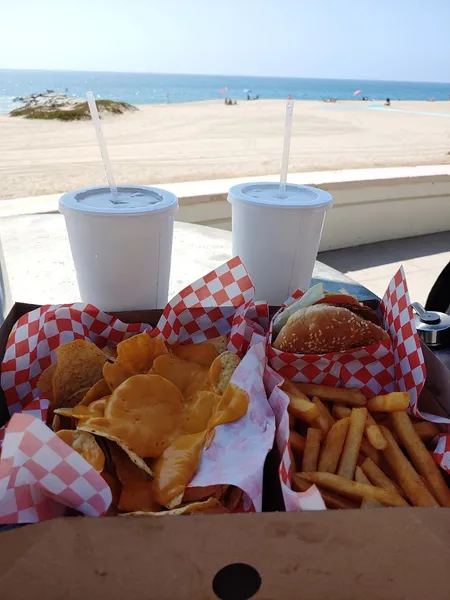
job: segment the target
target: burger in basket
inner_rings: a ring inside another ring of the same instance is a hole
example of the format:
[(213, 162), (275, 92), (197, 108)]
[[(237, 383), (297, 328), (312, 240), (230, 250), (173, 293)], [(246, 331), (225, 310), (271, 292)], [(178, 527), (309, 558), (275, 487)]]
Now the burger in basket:
[(364, 346), (369, 346), (389, 339), (388, 333), (382, 328), (382, 323), (376, 312), (369, 307), (363, 305), (354, 297), (345, 293), (331, 293), (323, 290), (323, 284), (317, 284), (308, 290), (302, 297), (286, 307), (275, 319), (273, 329), (273, 347), (281, 351), (302, 354), (324, 354), (343, 351)]

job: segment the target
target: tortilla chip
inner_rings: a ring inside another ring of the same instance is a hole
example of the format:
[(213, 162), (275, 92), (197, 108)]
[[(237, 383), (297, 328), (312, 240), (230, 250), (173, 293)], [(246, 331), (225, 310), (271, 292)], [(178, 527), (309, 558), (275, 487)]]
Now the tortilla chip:
[(103, 366), (106, 362), (106, 358), (102, 351), (94, 344), (81, 339), (61, 345), (56, 349), (57, 357), (57, 364), (53, 378), (53, 386), (54, 408), (69, 407), (73, 407), (81, 401), (80, 395), (84, 395), (94, 384), (101, 379)]
[(216, 349), (218, 354), (220, 354), (226, 351), (227, 351), (227, 347), (228, 341), (227, 335), (223, 335), (209, 340), (207, 342), (213, 344)]
[(143, 516), (169, 516), (178, 515), (201, 514), (224, 513), (228, 512), (226, 508), (222, 506), (218, 500), (214, 498), (210, 498), (204, 502), (196, 502), (170, 510), (158, 512), (137, 511), (124, 514), (119, 516), (134, 516), (138, 517)]
[(53, 392), (53, 377), (58, 363), (54, 363), (44, 370), (41, 375), (37, 383), (37, 386), (40, 392), (46, 395), (46, 396), (50, 401), (52, 405), (54, 401)]
[(76, 430), (60, 430), (55, 434), (85, 459), (93, 468), (99, 472), (103, 471), (105, 463), (105, 457), (103, 452), (92, 434)]
[(172, 353), (179, 358), (209, 368), (214, 360), (219, 355), (213, 343), (206, 342), (198, 344), (190, 344), (174, 346), (170, 348)]
[(196, 487), (190, 487), (186, 488), (183, 498), (183, 503), (197, 502), (206, 500), (209, 498), (214, 498), (220, 501), (221, 497), (222, 498), (229, 486), (227, 485), (210, 485), (212, 486)]
[(222, 397), (210, 391), (202, 390), (203, 391), (198, 391), (184, 404), (183, 417), (183, 430), (185, 433), (192, 434), (200, 432), (206, 429), (216, 406)]
[[(152, 476), (150, 469), (142, 459), (140, 459), (136, 462), (132, 460), (129, 454), (125, 451), (116, 443), (108, 440), (107, 442), (113, 464), (118, 480), (124, 485), (138, 481), (145, 482), (150, 480)], [(144, 464), (146, 468), (142, 468)]]
[(246, 391), (232, 383), (229, 383), (219, 402), (215, 407), (214, 412), (208, 425), (208, 428), (211, 429), (219, 425), (236, 421), (243, 417), (247, 412), (250, 401), (249, 397)]
[(52, 424), (52, 428), (55, 433), (61, 429), (61, 420), (59, 415), (58, 414), (54, 414)]
[(123, 485), (118, 506), (124, 512), (146, 511), (155, 512), (159, 512), (161, 508), (157, 502), (155, 501), (151, 481), (131, 481)]
[(117, 360), (113, 363), (105, 363), (103, 371), (104, 378), (112, 392), (127, 379), (134, 375), (148, 373), (156, 356), (169, 352), (166, 347), (162, 338), (152, 338), (145, 332), (131, 337), (119, 343), (117, 347)]
[(159, 375), (175, 384), (181, 392), (187, 401), (193, 394), (199, 390), (205, 390), (209, 388), (208, 377), (208, 369), (193, 362), (187, 361), (169, 353), (158, 357), (155, 359), (150, 373)]
[(243, 491), (238, 487), (234, 486), (230, 486), (224, 500), (225, 505), (230, 512), (233, 512), (241, 506), (243, 497)]
[(240, 358), (232, 352), (226, 351), (217, 357), (212, 364), (209, 370), (209, 378), (212, 384), (212, 389), (218, 394), (223, 395), (236, 369), (240, 362)]
[(118, 513), (118, 506), (122, 487), (120, 483), (116, 477), (106, 470), (103, 470), (101, 475), (110, 488), (112, 496), (112, 500), (109, 508), (107, 512), (106, 511), (106, 516), (116, 516)]
[(54, 414), (60, 417), (75, 418), (77, 418), (76, 416), (74, 417), (73, 410), (75, 409), (71, 408), (59, 408), (61, 409), (56, 409), (54, 410)]
[[(109, 396), (106, 396), (92, 402), (86, 407), (90, 416), (97, 416), (101, 417), (104, 416), (106, 405), (109, 399)], [(73, 408), (73, 413), (76, 418), (79, 410), (81, 413), (81, 404)]]
[[(77, 431), (84, 431), (96, 436), (102, 437), (117, 444), (129, 457), (134, 464), (144, 471), (151, 477), (153, 477), (153, 473), (151, 469), (141, 457), (139, 456), (131, 449), (119, 438), (106, 431), (99, 431), (97, 427), (91, 426), (89, 418), (88, 420), (81, 420), (77, 427)], [(92, 421), (101, 420), (105, 420), (103, 419), (92, 419)]]
[(142, 458), (159, 457), (169, 445), (174, 435), (179, 431), (182, 420), (183, 396), (174, 384), (160, 376), (151, 374), (132, 376), (120, 385), (111, 395), (106, 405), (104, 418), (90, 418), (86, 423), (97, 434), (111, 439), (118, 438)]
[(155, 478), (153, 484), (154, 494), (155, 498), (160, 505), (172, 508), (181, 502), (187, 486), (196, 472), (199, 464), (207, 431), (194, 434), (181, 435), (174, 439), (170, 445), (159, 458), (153, 464), (153, 469)]
[(107, 347), (102, 348), (102, 350), (106, 357), (109, 362), (115, 362), (117, 358), (117, 348), (115, 347), (111, 347), (105, 346)]
[(84, 396), (80, 402), (81, 405), (87, 406), (93, 402), (102, 398), (110, 395), (110, 389), (104, 378), (102, 378), (94, 384)]
[(100, 417), (104, 416), (104, 412), (107, 400), (108, 400), (109, 396), (91, 402), (88, 406), (84, 406), (82, 403), (78, 404), (72, 408), (64, 408), (54, 409), (54, 414), (65, 417), (72, 418), (77, 420), (82, 419), (86, 419), (92, 417)]

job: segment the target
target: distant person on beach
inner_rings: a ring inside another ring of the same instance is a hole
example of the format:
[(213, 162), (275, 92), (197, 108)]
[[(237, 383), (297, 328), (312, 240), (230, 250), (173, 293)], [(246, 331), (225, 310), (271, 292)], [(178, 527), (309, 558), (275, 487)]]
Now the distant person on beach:
[(248, 101), (251, 100), (250, 94), (247, 93), (247, 99)]
[(389, 106), (387, 107), (391, 106), (391, 103), (390, 98), (386, 98), (385, 106)]

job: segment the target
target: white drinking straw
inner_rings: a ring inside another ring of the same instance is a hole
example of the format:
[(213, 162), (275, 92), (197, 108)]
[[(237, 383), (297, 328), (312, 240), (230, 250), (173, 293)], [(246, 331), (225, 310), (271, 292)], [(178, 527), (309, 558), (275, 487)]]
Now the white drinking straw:
[(117, 187), (115, 183), (112, 167), (109, 156), (105, 140), (102, 131), (99, 115), (93, 94), (90, 90), (86, 95), (87, 100), (93, 124), (95, 130), (100, 151), (106, 175), (111, 192), (112, 197), (111, 201), (115, 204), (120, 204)]
[(280, 183), (280, 196), (284, 196), (286, 192), (286, 185), (288, 169), (292, 129), (294, 105), (294, 101), (289, 95), (286, 106), (286, 112), (285, 125), (283, 149), (281, 166)]

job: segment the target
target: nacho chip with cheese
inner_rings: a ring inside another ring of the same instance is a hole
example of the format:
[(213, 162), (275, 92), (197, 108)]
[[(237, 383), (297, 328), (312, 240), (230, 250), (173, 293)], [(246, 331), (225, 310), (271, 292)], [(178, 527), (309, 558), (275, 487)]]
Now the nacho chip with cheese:
[(171, 352), (176, 356), (180, 358), (197, 364), (209, 368), (214, 360), (220, 354), (226, 350), (226, 338), (224, 335), (224, 343), (222, 338), (216, 338), (213, 340), (196, 344), (185, 344), (170, 347)]
[(156, 358), (150, 372), (161, 376), (170, 381), (176, 385), (187, 401), (196, 392), (200, 390), (205, 390), (210, 388), (208, 377), (208, 368), (190, 361), (182, 359), (172, 354), (166, 354)]
[(168, 351), (162, 338), (152, 338), (145, 332), (131, 337), (119, 343), (117, 347), (117, 358), (115, 362), (108, 362), (104, 365), (103, 372), (103, 376), (112, 392), (127, 379), (134, 375), (148, 373), (156, 357), (162, 354), (166, 354)]
[(183, 432), (190, 434), (198, 433), (206, 429), (216, 406), (222, 397), (211, 391), (205, 390), (201, 390), (194, 393), (194, 395), (184, 404), (183, 417)]
[(108, 441), (108, 445), (117, 478), (120, 482), (121, 486), (118, 502), (118, 508), (123, 511), (128, 512), (143, 510), (152, 511), (156, 511), (160, 510), (160, 505), (155, 501), (153, 491), (151, 479), (148, 473), (141, 468), (142, 464), (139, 465), (132, 461), (127, 453), (115, 443)]
[(105, 406), (104, 417), (95, 417), (85, 420), (84, 425), (97, 435), (113, 440), (117, 438), (121, 440), (139, 456), (143, 458), (160, 456), (169, 445), (173, 437), (179, 432), (182, 420), (183, 395), (173, 383), (158, 375), (148, 374), (146, 375), (134, 375), (122, 383), (111, 395)]
[(110, 395), (110, 388), (106, 382), (104, 378), (102, 378), (94, 384), (88, 391), (81, 400), (80, 404), (86, 406), (90, 405), (91, 403), (104, 397)]
[(87, 407), (81, 403), (72, 408), (65, 408), (55, 409), (54, 413), (60, 416), (77, 419), (86, 419), (92, 417), (100, 417), (104, 416), (104, 412), (107, 400), (109, 399), (109, 396), (91, 402)]
[(74, 430), (58, 430), (56, 435), (84, 458), (93, 468), (99, 472), (103, 471), (105, 463), (105, 455), (96, 441), (93, 435), (85, 432)]

